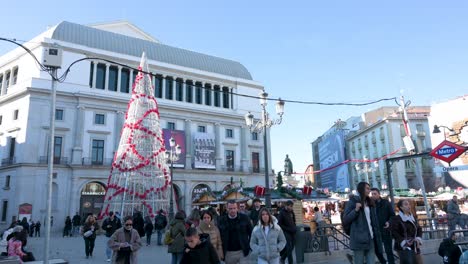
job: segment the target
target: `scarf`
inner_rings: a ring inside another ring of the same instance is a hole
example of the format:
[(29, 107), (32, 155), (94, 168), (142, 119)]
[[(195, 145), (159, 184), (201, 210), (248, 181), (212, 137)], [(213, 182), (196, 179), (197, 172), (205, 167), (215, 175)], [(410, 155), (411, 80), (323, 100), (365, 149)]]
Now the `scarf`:
[(403, 222), (405, 222), (409, 221), (413, 223), (415, 223), (416, 222), (412, 214), (408, 215), (406, 215), (402, 212), (400, 210), (399, 215), (401, 218)]

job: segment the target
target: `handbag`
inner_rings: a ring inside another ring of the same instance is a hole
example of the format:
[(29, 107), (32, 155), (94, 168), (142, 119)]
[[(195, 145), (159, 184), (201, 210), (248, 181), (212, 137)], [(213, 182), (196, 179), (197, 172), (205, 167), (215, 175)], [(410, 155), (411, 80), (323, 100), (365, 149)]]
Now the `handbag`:
[[(416, 256), (416, 252), (410, 248), (405, 248), (398, 252), (399, 254), (400, 260), (400, 264), (416, 264), (417, 262)], [(403, 228), (405, 236), (405, 240), (408, 240), (407, 231), (405, 226), (401, 220), (400, 223)], [(416, 245), (414, 245), (414, 246), (416, 250)], [(417, 243), (413, 240), (414, 242), (412, 243)]]
[(163, 241), (165, 245), (169, 245), (173, 243), (174, 240), (171, 235), (171, 231), (169, 230), (167, 231), (166, 232), (164, 236), (164, 240)]
[(93, 231), (91, 230), (86, 231), (83, 235), (83, 236), (87, 238), (93, 235)]

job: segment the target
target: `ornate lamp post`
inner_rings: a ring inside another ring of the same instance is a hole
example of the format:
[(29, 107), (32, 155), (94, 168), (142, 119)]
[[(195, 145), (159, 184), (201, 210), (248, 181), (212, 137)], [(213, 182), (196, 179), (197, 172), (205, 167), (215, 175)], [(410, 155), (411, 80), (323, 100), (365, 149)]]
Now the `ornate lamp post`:
[(173, 195), (174, 191), (173, 186), (173, 163), (178, 160), (181, 153), (181, 147), (177, 144), (176, 146), (176, 142), (172, 135), (169, 141), (170, 145), (170, 149), (165, 152), (165, 156), (167, 161), (170, 162), (170, 176), (171, 180), (170, 182), (171, 184), (169, 208), (169, 218), (171, 221), (174, 217), (174, 206)]
[(259, 96), (260, 96), (260, 104), (262, 108), (262, 118), (258, 122), (254, 124), (254, 116), (249, 111), (245, 116), (246, 125), (248, 126), (251, 132), (263, 133), (264, 145), (264, 151), (265, 173), (265, 203), (267, 208), (271, 208), (271, 198), (269, 182), (268, 152), (267, 139), (267, 129), (274, 125), (279, 125), (282, 121), (282, 116), (284, 113), (284, 101), (279, 98), (276, 104), (276, 112), (280, 117), (277, 119), (270, 119), (268, 113), (266, 109), (268, 98), (268, 93), (262, 91)]
[(355, 166), (356, 171), (358, 174), (365, 173), (366, 175), (366, 182), (372, 185), (373, 184), (369, 183), (369, 173), (371, 173), (375, 172), (378, 168), (379, 166), (378, 161), (375, 160), (373, 163), (373, 166), (369, 165), (368, 160), (366, 156), (363, 157), (364, 162), (362, 164), (356, 163)]

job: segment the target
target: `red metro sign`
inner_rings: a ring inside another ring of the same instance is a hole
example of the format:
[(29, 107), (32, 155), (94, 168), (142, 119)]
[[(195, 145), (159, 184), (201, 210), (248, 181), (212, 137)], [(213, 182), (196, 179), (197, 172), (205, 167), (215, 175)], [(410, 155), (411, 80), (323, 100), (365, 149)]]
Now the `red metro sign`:
[(442, 160), (446, 162), (450, 163), (466, 151), (466, 147), (458, 145), (446, 140), (442, 141), (437, 147), (432, 150), (429, 154), (435, 158)]

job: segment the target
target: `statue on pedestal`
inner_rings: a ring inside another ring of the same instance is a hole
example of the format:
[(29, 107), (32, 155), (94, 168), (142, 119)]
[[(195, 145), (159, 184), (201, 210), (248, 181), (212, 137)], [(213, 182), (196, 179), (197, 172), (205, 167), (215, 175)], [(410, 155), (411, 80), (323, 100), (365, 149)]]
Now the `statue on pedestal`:
[(284, 161), (284, 175), (286, 176), (290, 176), (293, 172), (293, 165), (290, 159), (289, 158), (288, 154), (286, 154), (286, 157)]

